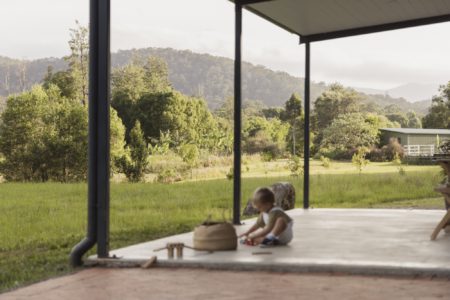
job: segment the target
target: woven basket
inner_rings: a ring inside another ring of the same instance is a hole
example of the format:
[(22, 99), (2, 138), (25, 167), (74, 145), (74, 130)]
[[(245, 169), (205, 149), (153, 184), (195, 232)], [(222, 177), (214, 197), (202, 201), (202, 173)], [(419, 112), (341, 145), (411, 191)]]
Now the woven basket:
[(227, 250), (237, 250), (237, 238), (236, 231), (232, 224), (225, 222), (214, 222), (206, 221), (194, 229), (193, 238), (193, 244), (195, 249), (202, 250), (214, 251)]

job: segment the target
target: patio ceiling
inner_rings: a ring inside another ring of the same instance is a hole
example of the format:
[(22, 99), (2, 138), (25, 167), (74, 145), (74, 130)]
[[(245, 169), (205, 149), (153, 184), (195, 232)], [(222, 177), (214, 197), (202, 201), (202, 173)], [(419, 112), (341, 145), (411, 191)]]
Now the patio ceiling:
[(233, 2), (241, 3), (248, 10), (279, 26), (292, 33), (300, 35), (301, 43), (318, 41), (336, 38), (410, 27), (450, 21), (450, 0), (319, 0), (237, 0)]

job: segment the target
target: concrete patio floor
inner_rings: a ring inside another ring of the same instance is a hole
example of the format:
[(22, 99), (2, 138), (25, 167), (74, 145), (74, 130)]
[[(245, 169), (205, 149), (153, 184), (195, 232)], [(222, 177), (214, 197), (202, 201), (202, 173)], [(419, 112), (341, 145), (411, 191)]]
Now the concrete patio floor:
[[(450, 234), (441, 232), (436, 241), (430, 241), (430, 236), (433, 230), (445, 213), (445, 210), (351, 209), (312, 209), (308, 210), (296, 209), (287, 212), (294, 220), (294, 238), (290, 245), (266, 249), (242, 245), (235, 251), (224, 251), (211, 253), (184, 249), (184, 257), (180, 259), (168, 259), (166, 251), (154, 252), (153, 250), (164, 246), (168, 242), (181, 242), (192, 246), (192, 232), (114, 250), (110, 254), (119, 257), (115, 259), (101, 260), (94, 256), (89, 258), (89, 263), (113, 266), (138, 266), (154, 255), (158, 256), (157, 266), (166, 267), (193, 267), (232, 270), (250, 270), (284, 272), (324, 272), (371, 275), (436, 276), (450, 278)], [(245, 220), (245, 225), (237, 226), (237, 233), (245, 231), (255, 220)], [(271, 254), (257, 254), (263, 251)]]

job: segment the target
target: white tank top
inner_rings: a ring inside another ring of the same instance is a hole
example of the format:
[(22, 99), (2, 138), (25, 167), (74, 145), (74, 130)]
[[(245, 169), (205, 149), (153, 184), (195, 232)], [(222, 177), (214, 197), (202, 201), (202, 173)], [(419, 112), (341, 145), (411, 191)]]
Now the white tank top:
[(269, 221), (269, 216), (270, 212), (279, 210), (283, 211), (283, 209), (279, 207), (273, 207), (268, 213), (266, 212), (263, 213), (263, 220), (265, 225), (267, 225)]

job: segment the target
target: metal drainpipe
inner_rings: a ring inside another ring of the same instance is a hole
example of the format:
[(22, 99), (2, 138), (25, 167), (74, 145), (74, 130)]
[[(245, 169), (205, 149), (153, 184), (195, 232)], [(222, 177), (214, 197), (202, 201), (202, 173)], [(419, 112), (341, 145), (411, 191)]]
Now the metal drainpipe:
[(97, 227), (96, 220), (97, 210), (95, 201), (95, 197), (92, 197), (93, 192), (90, 190), (93, 190), (89, 188), (88, 195), (88, 216), (87, 235), (84, 239), (73, 248), (70, 255), (70, 263), (73, 267), (80, 266), (83, 264), (82, 258), (84, 254), (92, 248), (96, 244), (97, 240)]
[[(88, 213), (87, 236), (72, 249), (70, 256), (70, 262), (72, 266), (78, 266), (82, 265), (82, 257), (88, 251), (98, 242), (98, 196), (99, 174), (97, 164), (99, 159), (98, 155), (102, 155), (99, 152), (99, 120), (99, 107), (101, 104), (99, 100), (100, 93), (105, 92), (99, 90), (99, 82), (102, 77), (102, 71), (99, 67), (100, 55), (104, 55), (101, 50), (109, 51), (109, 41), (106, 50), (105, 45), (99, 43), (104, 43), (104, 36), (100, 42), (101, 29), (104, 34), (106, 29), (109, 30), (109, 14), (110, 0), (90, 0), (90, 29), (89, 76), (89, 132), (88, 155)], [(103, 178), (105, 174), (100, 174)]]
[[(72, 249), (70, 256), (70, 262), (73, 267), (83, 265), (82, 258), (83, 255), (97, 243), (97, 215), (98, 211), (97, 206), (96, 165), (97, 137), (96, 130), (95, 130), (97, 118), (95, 113), (96, 109), (95, 105), (89, 105), (89, 131), (88, 154), (88, 213), (87, 236)], [(91, 87), (92, 77), (90, 74), (90, 95), (94, 94)]]

